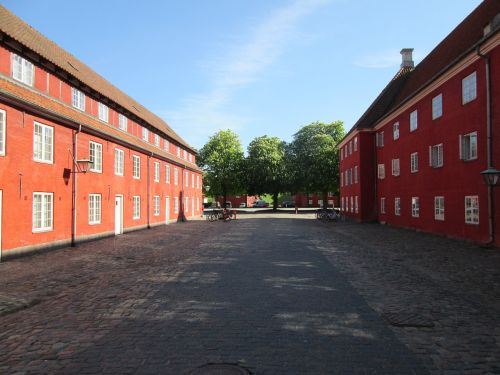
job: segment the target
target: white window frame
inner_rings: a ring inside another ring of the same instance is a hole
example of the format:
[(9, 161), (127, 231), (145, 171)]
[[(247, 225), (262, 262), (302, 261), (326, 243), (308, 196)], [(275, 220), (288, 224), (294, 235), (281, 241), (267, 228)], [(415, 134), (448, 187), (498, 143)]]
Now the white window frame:
[(160, 180), (160, 163), (155, 161), (154, 164), (154, 182), (159, 182)]
[(89, 194), (88, 197), (88, 221), (89, 225), (93, 225), (100, 224), (101, 222), (102, 203), (102, 199), (101, 194)]
[(160, 196), (154, 196), (153, 198), (154, 216), (160, 216)]
[(195, 188), (195, 175), (196, 174), (192, 173), (191, 178), (191, 187), (194, 188)]
[(340, 186), (343, 187), (343, 182), (344, 178), (343, 180), (344, 173), (342, 171), (340, 174)]
[(358, 137), (355, 137), (354, 140), (354, 152), (357, 152), (358, 146)]
[(140, 201), (141, 197), (139, 196), (133, 196), (133, 219), (135, 220), (140, 219), (140, 209), (141, 203)]
[(384, 179), (385, 177), (385, 164), (381, 163), (383, 164), (378, 164), (377, 173), (378, 180), (379, 179)]
[(53, 164), (54, 152), (54, 128), (50, 126), (34, 121), (33, 128), (33, 160), (40, 163)]
[(184, 171), (185, 185), (185, 187), (189, 187), (189, 173), (188, 171)]
[(100, 173), (102, 173), (102, 144), (93, 141), (89, 141), (89, 157), (90, 161), (91, 161), (89, 170), (93, 172)]
[(142, 140), (146, 142), (149, 142), (149, 131), (146, 127), (142, 127)]
[(395, 197), (394, 204), (394, 213), (396, 216), (400, 216), (401, 214), (401, 202), (400, 197)]
[(184, 212), (187, 214), (189, 211), (189, 197), (185, 197)]
[(179, 212), (179, 199), (178, 197), (174, 197), (174, 213), (178, 214)]
[(102, 121), (106, 122), (107, 124), (109, 121), (109, 108), (104, 104), (100, 102), (98, 102), (98, 118)]
[(123, 131), (127, 131), (128, 129), (128, 118), (125, 116), (121, 114), (118, 114), (118, 123), (119, 129)]
[(79, 90), (73, 87), (72, 88), (72, 106), (82, 111), (85, 111), (85, 100), (86, 102), (85, 94)]
[(384, 146), (384, 132), (382, 131), (376, 133), (376, 147), (381, 148), (385, 147)]
[(478, 141), (477, 132), (473, 132), (468, 134), (459, 136), (460, 159), (466, 161), (474, 160), (478, 158)]
[(415, 173), (418, 172), (418, 152), (415, 152), (410, 154), (410, 171), (411, 173)]
[(175, 168), (174, 166), (174, 185), (178, 185), (178, 168)]
[(444, 154), (443, 143), (439, 144), (435, 145), (429, 146), (429, 165), (433, 168), (438, 168), (443, 167), (444, 163)]
[(201, 188), (201, 184), (200, 182), (201, 180), (200, 175), (197, 175), (197, 189), (200, 189)]
[(6, 150), (6, 130), (7, 132), (6, 125), (6, 111), (0, 109), (0, 156), (5, 156)]
[(354, 207), (353, 196), (350, 196), (350, 212), (353, 213), (354, 213)]
[[(47, 192), (33, 192), (32, 217), (32, 233), (44, 232), (53, 230), (53, 224), (54, 204), (53, 193)], [(40, 210), (38, 211), (35, 206), (36, 204), (36, 196), (40, 196)], [(39, 215), (40, 225), (36, 225), (37, 220)]]
[(355, 213), (359, 213), (358, 200), (358, 196), (355, 196)]
[(432, 99), (432, 119), (434, 120), (438, 118), (442, 117), (443, 111), (442, 94), (439, 94)]
[(412, 217), (417, 218), (419, 217), (419, 211), (420, 207), (419, 202), (419, 197), (412, 197), (411, 202), (412, 213)]
[(435, 197), (434, 198), (434, 216), (435, 220), (440, 221), (444, 221), (445, 219), (445, 200), (444, 196), (437, 196)]
[(187, 160), (187, 152), (184, 148), (183, 152), (183, 156), (184, 160)]
[(392, 159), (392, 175), (395, 176), (399, 176), (400, 174), (400, 159)]
[(410, 125), (410, 132), (416, 131), (418, 128), (418, 110), (415, 110), (410, 113), (409, 121)]
[(123, 176), (124, 174), (124, 155), (125, 155), (123, 150), (115, 148), (115, 156), (114, 171), (116, 176)]
[(464, 105), (476, 99), (477, 97), (477, 79), (476, 72), (473, 72), (462, 80), (462, 104)]
[(356, 166), (358, 165), (354, 166), (354, 183), (358, 183), (358, 166)]
[(33, 87), (34, 80), (35, 68), (31, 62), (24, 58), (12, 52), (12, 77), (16, 80)]
[(386, 198), (385, 197), (381, 197), (380, 200), (380, 212), (381, 214), (385, 214), (386, 212), (385, 208), (385, 204)]
[(133, 169), (133, 174), (132, 174), (134, 179), (140, 179), (141, 173), (140, 156), (136, 155), (132, 155)]
[(170, 184), (171, 180), (170, 171), (170, 165), (165, 165), (165, 182), (168, 184)]
[(399, 122), (397, 122), (393, 124), (393, 140), (395, 140), (399, 139), (400, 134), (399, 130), (400, 126)]
[(479, 223), (479, 202), (477, 194), (476, 196), (465, 196), (465, 223), (468, 224), (478, 225)]
[(343, 151), (343, 148), (341, 148), (340, 151), (340, 156), (341, 162), (344, 158)]
[(154, 134), (154, 144), (156, 147), (160, 147), (160, 136), (158, 134)]
[(164, 139), (164, 151), (169, 152), (170, 152), (169, 149), (170, 142), (166, 139)]
[(181, 158), (181, 150), (179, 146), (177, 146), (177, 157), (180, 158)]

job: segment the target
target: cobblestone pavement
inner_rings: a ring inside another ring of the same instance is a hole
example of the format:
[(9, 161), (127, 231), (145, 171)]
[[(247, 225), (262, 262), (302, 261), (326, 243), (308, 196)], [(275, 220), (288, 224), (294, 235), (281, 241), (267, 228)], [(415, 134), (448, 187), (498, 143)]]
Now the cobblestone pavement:
[(305, 214), (245, 215), (230, 223), (197, 221), (155, 228), (34, 256), (8, 261), (0, 265), (0, 374), (184, 374), (207, 363), (235, 363), (258, 374), (459, 374), (500, 373), (500, 253), (452, 240), (376, 225), (360, 225), (348, 223), (322, 223)]

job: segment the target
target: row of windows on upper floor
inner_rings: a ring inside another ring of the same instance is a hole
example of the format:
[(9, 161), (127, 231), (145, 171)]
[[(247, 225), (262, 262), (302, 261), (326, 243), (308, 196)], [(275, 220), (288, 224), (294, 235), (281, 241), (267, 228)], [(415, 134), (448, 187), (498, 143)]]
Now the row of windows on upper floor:
[[(465, 224), (479, 224), (479, 200), (477, 195), (473, 196), (465, 196), (464, 206), (465, 218)], [(345, 212), (357, 213), (359, 212), (358, 205), (358, 196), (341, 197), (341, 210)], [(436, 196), (434, 199), (434, 219), (438, 221), (445, 221), (445, 196)], [(411, 198), (411, 216), (414, 218), (420, 218), (420, 198), (416, 196)], [(394, 197), (394, 216), (401, 216), (401, 197)], [(380, 214), (386, 214), (386, 197), (380, 197)]]
[[(54, 128), (52, 127), (35, 121), (33, 125), (33, 160), (37, 162), (52, 164), (54, 159)], [(102, 173), (103, 160), (102, 151), (102, 144), (93, 141), (89, 141), (90, 171), (100, 173)], [(114, 173), (118, 176), (124, 176), (124, 151), (115, 147)], [(5, 155), (5, 136), (6, 132), (5, 111), (0, 110), (0, 156)], [(138, 155), (132, 155), (133, 164), (132, 173), (132, 177), (136, 179), (140, 179), (141, 173), (141, 157)], [(191, 187), (201, 189), (201, 180), (200, 175), (191, 172)], [(160, 162), (154, 161), (154, 182), (160, 182)], [(165, 182), (170, 184), (171, 178), (171, 166), (165, 163)], [(186, 187), (189, 187), (189, 171), (184, 171), (184, 182)], [(174, 184), (178, 186), (178, 168), (174, 167)]]
[[(29, 61), (13, 53), (12, 54), (12, 74), (13, 78), (27, 85), (33, 86), (34, 82), (34, 76), (35, 72), (34, 65)], [(85, 94), (72, 86), (71, 91), (71, 103), (73, 107), (82, 111), (86, 112), (86, 99)], [(98, 102), (98, 119), (106, 123), (109, 123), (109, 107), (104, 104), (105, 103)], [(170, 143), (166, 138), (162, 138), (159, 134), (153, 133), (153, 144), (160, 149), (160, 140), (163, 139), (163, 150), (170, 153)], [(176, 146), (176, 151), (177, 157), (188, 161), (194, 163), (194, 156), (186, 150), (181, 148), (180, 146)], [(123, 131), (128, 132), (128, 118), (120, 113), (118, 115), (118, 128)], [(150, 144), (150, 131), (145, 127), (141, 127), (141, 139)]]
[[(53, 227), (54, 205), (53, 192), (33, 192), (32, 219), (32, 230), (34, 233), (52, 231)], [(101, 224), (102, 212), (102, 194), (93, 193), (88, 195), (88, 225), (95, 225)], [(185, 203), (183, 209), (184, 214), (188, 214), (190, 206), (189, 203), (191, 200), (191, 212), (194, 217), (195, 211), (199, 213), (201, 206), (201, 201), (200, 197), (185, 197)], [(134, 195), (132, 198), (132, 220), (138, 220), (141, 218), (141, 195)], [(161, 201), (160, 196), (156, 195), (152, 197), (153, 216), (160, 216), (161, 212)], [(175, 214), (179, 214), (179, 197), (174, 197), (173, 200), (174, 205), (173, 208)]]
[[(470, 161), (478, 159), (477, 131), (469, 134), (459, 136), (459, 159), (465, 161)], [(439, 168), (444, 166), (444, 148), (443, 143), (429, 146), (429, 166), (432, 168)], [(410, 166), (410, 173), (417, 173), (419, 170), (419, 153), (416, 152), (411, 153), (409, 162)], [(400, 158), (395, 158), (391, 160), (392, 168), (392, 176), (400, 176)], [(385, 179), (385, 163), (378, 163), (377, 177), (380, 179)]]
[[(462, 79), (462, 104), (466, 104), (477, 98), (477, 83), (476, 72), (474, 72)], [(443, 116), (443, 97), (441, 93), (432, 98), (432, 120), (435, 120)], [(341, 160), (352, 154), (353, 150), (357, 152), (357, 136), (352, 140), (350, 142), (340, 150)], [(409, 114), (409, 131), (413, 132), (418, 129), (418, 111), (416, 109)], [(399, 121), (394, 123), (392, 128), (393, 140), (399, 139), (400, 135), (400, 124)], [(380, 131), (376, 133), (376, 147), (384, 147), (384, 131)]]
[[(477, 95), (477, 85), (476, 72), (474, 72), (462, 80), (462, 104), (464, 105), (476, 99)], [(432, 98), (432, 120), (435, 120), (443, 116), (443, 97), (441, 93)], [(409, 114), (409, 131), (414, 133), (418, 128), (418, 111), (416, 109)], [(380, 148), (384, 146), (384, 130), (376, 133), (376, 146)], [(395, 122), (392, 128), (393, 140), (398, 140), (400, 136), (400, 126), (399, 122)]]

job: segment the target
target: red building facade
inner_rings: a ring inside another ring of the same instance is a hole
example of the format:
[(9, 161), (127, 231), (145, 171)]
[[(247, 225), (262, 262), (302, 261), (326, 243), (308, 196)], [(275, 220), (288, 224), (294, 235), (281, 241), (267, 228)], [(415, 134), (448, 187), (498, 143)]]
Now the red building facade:
[[(7, 257), (31, 251), (65, 245), (167, 223), (183, 217), (199, 216), (202, 212), (202, 175), (195, 163), (196, 152), (163, 121), (4, 8), (0, 6), (0, 256)], [(89, 170), (82, 174), (87, 165)]]
[[(500, 42), (499, 23), (500, 3), (486, 0), (472, 13), (414, 69), (410, 50), (404, 48), (402, 68), (355, 125), (339, 145), (341, 158), (341, 208), (345, 214), (359, 221), (376, 220), (380, 222), (479, 242), (500, 244), (500, 187), (488, 188), (480, 173), (492, 166), (500, 169), (500, 110), (497, 104), (500, 97)], [(488, 127), (492, 135), (489, 140)]]

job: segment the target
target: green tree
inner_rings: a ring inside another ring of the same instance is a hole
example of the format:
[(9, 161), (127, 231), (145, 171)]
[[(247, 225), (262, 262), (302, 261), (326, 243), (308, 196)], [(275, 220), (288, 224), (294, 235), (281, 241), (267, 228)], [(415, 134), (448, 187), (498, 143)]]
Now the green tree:
[(287, 184), (287, 180), (285, 160), (285, 155), (286, 143), (276, 137), (271, 137), (266, 135), (254, 139), (249, 145), (247, 150), (248, 154), (246, 161), (247, 189), (249, 194), (271, 194), (273, 198), (273, 209), (276, 210), (278, 205), (278, 194), (286, 190)]
[(336, 146), (340, 140), (344, 137), (343, 121), (336, 121), (328, 124), (317, 122), (312, 123), (303, 127), (293, 136), (293, 140), (287, 151), (288, 158), (293, 172), (293, 190), (298, 191), (303, 191), (307, 193), (320, 192), (323, 196), (323, 200), (325, 207), (328, 200), (327, 195), (329, 191), (336, 193), (339, 191), (339, 154)]
[(230, 130), (222, 130), (210, 137), (208, 142), (202, 147), (198, 154), (197, 165), (204, 170), (204, 184), (209, 194), (215, 197), (223, 195), (225, 203), (228, 194), (235, 194), (240, 192), (243, 187), (243, 180), (244, 176), (242, 172), (244, 157), (243, 150), (238, 135)]

